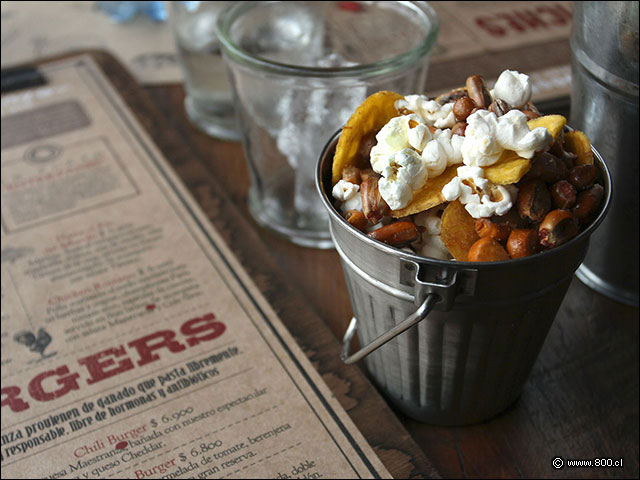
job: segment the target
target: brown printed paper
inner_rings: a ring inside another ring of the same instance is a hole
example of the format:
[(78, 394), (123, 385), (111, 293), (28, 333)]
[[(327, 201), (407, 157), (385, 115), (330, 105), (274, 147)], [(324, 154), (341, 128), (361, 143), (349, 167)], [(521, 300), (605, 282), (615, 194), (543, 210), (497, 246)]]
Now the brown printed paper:
[(517, 57), (518, 48), (544, 43), (569, 37), (572, 23), (572, 1), (522, 1), (504, 2), (482, 1), (438, 1), (429, 3), (437, 13), (440, 23), (440, 30), (437, 43), (433, 53), (434, 61), (438, 61), (477, 56), (490, 53), (499, 53), (511, 49)]
[(82, 56), (45, 65), (42, 70), (50, 83), (42, 87), (2, 96), (2, 166), (1, 189), (2, 275), (2, 477), (43, 478), (390, 478), (387, 471), (265, 300), (91, 58)]

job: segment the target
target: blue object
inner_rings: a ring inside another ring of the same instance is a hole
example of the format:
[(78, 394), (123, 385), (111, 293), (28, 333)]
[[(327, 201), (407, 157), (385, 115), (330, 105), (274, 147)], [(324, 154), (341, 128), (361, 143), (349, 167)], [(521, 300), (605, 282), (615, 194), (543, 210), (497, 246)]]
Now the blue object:
[(199, 8), (201, 3), (203, 2), (199, 1), (184, 1), (181, 3), (183, 3), (185, 7), (188, 12), (193, 12)]
[(97, 7), (109, 15), (111, 19), (118, 23), (125, 23), (131, 21), (140, 13), (157, 22), (163, 22), (167, 20), (168, 14), (163, 1), (96, 1)]

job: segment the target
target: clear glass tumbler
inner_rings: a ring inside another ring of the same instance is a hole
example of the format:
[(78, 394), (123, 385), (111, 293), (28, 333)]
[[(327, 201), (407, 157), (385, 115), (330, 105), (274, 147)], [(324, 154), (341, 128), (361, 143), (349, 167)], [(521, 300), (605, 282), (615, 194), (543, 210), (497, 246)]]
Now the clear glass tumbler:
[(191, 122), (211, 136), (228, 140), (239, 141), (240, 137), (232, 91), (222, 56), (218, 39), (216, 22), (221, 11), (229, 4), (235, 2), (219, 1), (171, 1), (170, 18), (184, 79), (185, 93), (185, 110)]
[(316, 161), (325, 143), (346, 121), (368, 95), (381, 90), (391, 90), (401, 94), (420, 93), (424, 91), (431, 50), (437, 36), (439, 25), (435, 12), (426, 2), (341, 2), (276, 2), (240, 2), (224, 11), (218, 19), (218, 33), (224, 58), (229, 69), (236, 102), (244, 149), (250, 172), (249, 209), (258, 223), (297, 244), (319, 248), (331, 248), (333, 244), (329, 233), (328, 218), (314, 184)]

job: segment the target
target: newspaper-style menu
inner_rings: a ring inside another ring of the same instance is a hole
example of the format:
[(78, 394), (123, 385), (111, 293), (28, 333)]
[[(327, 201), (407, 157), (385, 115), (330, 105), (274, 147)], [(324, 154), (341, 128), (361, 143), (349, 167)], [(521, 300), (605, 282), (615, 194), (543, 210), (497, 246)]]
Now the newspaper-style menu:
[(79, 56), (41, 66), (47, 85), (2, 95), (1, 178), (2, 289), (1, 348), (1, 464), (3, 477), (43, 478), (391, 478), (387, 471), (298, 346), (91, 57)]

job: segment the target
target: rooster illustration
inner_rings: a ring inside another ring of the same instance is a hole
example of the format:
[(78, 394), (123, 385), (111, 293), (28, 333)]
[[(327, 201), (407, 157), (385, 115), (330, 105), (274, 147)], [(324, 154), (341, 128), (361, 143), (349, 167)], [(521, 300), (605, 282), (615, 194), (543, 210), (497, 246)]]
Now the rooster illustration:
[(28, 347), (32, 352), (36, 352), (40, 354), (42, 359), (48, 358), (55, 355), (56, 352), (45, 354), (44, 351), (51, 342), (52, 338), (43, 328), (39, 328), (37, 335), (29, 331), (20, 331), (14, 335), (14, 340), (18, 343), (22, 344)]

